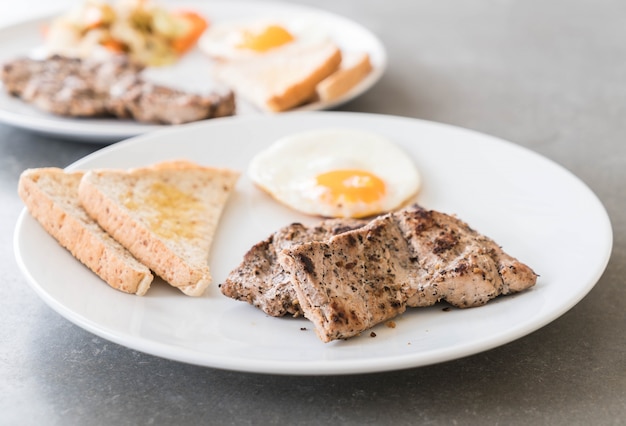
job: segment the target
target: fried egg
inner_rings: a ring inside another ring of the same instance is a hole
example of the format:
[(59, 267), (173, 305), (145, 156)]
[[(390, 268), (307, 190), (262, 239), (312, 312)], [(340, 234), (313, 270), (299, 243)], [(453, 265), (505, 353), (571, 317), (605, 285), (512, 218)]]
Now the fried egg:
[(287, 23), (274, 20), (262, 19), (253, 19), (241, 21), (227, 21), (215, 24), (207, 30), (198, 43), (201, 50), (211, 57), (221, 59), (232, 60), (260, 56), (283, 49), (298, 45), (303, 45), (322, 42), (328, 39), (322, 28), (303, 21), (294, 21)]
[(413, 161), (400, 147), (381, 135), (360, 130), (341, 128), (329, 128), (293, 134), (280, 139), (256, 155), (249, 164), (248, 175), (254, 183), (278, 201), (295, 210), (306, 214), (327, 217), (365, 217), (393, 210), (403, 205), (419, 191), (421, 184), (421, 177)]

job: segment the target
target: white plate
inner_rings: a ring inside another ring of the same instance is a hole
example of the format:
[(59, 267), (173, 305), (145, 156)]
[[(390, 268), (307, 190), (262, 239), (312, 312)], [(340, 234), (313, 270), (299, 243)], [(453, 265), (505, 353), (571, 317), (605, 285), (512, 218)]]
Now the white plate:
[(141, 166), (165, 159), (188, 158), (207, 165), (226, 166), (244, 171), (251, 157), (276, 139), (293, 132), (316, 128), (345, 127), (371, 130), (392, 139), (409, 153), (423, 174), (424, 187), (417, 199), (424, 207), (457, 214), (476, 229), (496, 240), (504, 249), (532, 267), (540, 276), (536, 286), (529, 291), (495, 300), (482, 307), (470, 309), (415, 308), (398, 317), (394, 329), (381, 325), (374, 328), (377, 337), (370, 337), (369, 332), (346, 341), (321, 343), (307, 319), (274, 318), (247, 304), (224, 297), (217, 286), (251, 246), (278, 228), (295, 221), (310, 223), (317, 221), (283, 208), (253, 186), (243, 174), (223, 216), (210, 259), (214, 282), (205, 297), (191, 298), (162, 283), (155, 284), (143, 298), (112, 290), (49, 237), (31, 216), (22, 212), (15, 233), (15, 254), (33, 289), (55, 310), (74, 323), (102, 337), (134, 349), (170, 359), (217, 368), (267, 373), (294, 374), (344, 374), (402, 369), (454, 359), (490, 349), (526, 335), (559, 317), (587, 294), (603, 273), (611, 252), (612, 232), (607, 213), (595, 195), (577, 178), (553, 162), (515, 144), (467, 130), (419, 120), (381, 115), (333, 112), (301, 113), (269, 116), (251, 116), (197, 123), (141, 136), (105, 148), (73, 164), (70, 169)]
[[(202, 13), (213, 23), (257, 17), (267, 17), (288, 21), (297, 19), (315, 22), (319, 31), (325, 31), (342, 49), (369, 52), (373, 68), (369, 75), (349, 92), (332, 102), (316, 102), (301, 107), (296, 110), (318, 110), (329, 109), (345, 103), (367, 91), (381, 78), (387, 63), (385, 48), (374, 34), (362, 26), (344, 17), (314, 8), (286, 3), (268, 2), (196, 2), (171, 2), (171, 8), (188, 8)], [(0, 121), (11, 125), (46, 134), (75, 140), (96, 143), (108, 143), (167, 127), (163, 125), (142, 124), (133, 121), (104, 118), (99, 119), (65, 118), (45, 113), (7, 94), (0, 82)], [(188, 88), (193, 87), (195, 91), (212, 87), (208, 76), (211, 63), (197, 48), (187, 54), (182, 61), (170, 67), (161, 68), (149, 74), (161, 83)], [(42, 44), (41, 29), (52, 18), (43, 18), (0, 29), (0, 62), (33, 52)], [(262, 114), (238, 98), (238, 115)]]

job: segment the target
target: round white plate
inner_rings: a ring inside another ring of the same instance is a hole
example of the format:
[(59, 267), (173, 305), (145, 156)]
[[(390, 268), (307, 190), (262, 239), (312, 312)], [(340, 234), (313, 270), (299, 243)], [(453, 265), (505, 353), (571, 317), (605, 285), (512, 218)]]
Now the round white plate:
[(396, 327), (375, 326), (375, 338), (368, 332), (352, 339), (324, 344), (317, 337), (307, 319), (271, 318), (249, 304), (224, 297), (217, 287), (250, 247), (278, 228), (296, 221), (312, 224), (318, 219), (303, 216), (279, 205), (255, 187), (243, 173), (224, 212), (209, 261), (215, 281), (204, 297), (191, 298), (158, 281), (143, 298), (123, 293), (109, 287), (56, 243), (26, 211), (21, 214), (15, 233), (15, 254), (33, 289), (56, 311), (76, 324), (100, 336), (134, 349), (174, 360), (211, 367), (254, 372), (288, 374), (345, 374), (402, 369), (450, 360), (493, 348), (521, 337), (551, 322), (575, 305), (590, 291), (605, 269), (612, 248), (612, 232), (607, 213), (595, 195), (580, 180), (550, 160), (514, 144), (468, 130), (413, 119), (371, 114), (331, 112), (303, 112), (269, 116), (237, 117), (182, 126), (131, 139), (102, 149), (70, 166), (71, 170), (104, 167), (128, 168), (168, 159), (187, 158), (206, 165), (227, 166), (244, 172), (252, 156), (278, 138), (298, 131), (332, 127), (357, 128), (381, 133), (405, 149), (422, 172), (424, 185), (416, 200), (425, 207), (456, 214), (479, 231), (496, 240), (506, 251), (532, 267), (540, 275), (536, 287), (516, 295), (499, 298), (482, 307), (463, 310), (441, 306), (411, 309), (395, 319)]
[[(345, 103), (367, 91), (382, 77), (387, 64), (386, 51), (379, 39), (371, 32), (355, 22), (338, 15), (314, 8), (287, 3), (230, 1), (218, 2), (170, 2), (171, 9), (191, 9), (203, 14), (214, 24), (257, 17), (277, 19), (285, 21), (296, 20), (314, 22), (318, 31), (326, 33), (344, 51), (364, 51), (369, 53), (373, 68), (366, 78), (346, 94), (331, 102), (314, 102), (295, 109), (300, 111), (329, 109)], [(66, 118), (45, 113), (7, 94), (0, 82), (0, 121), (15, 126), (44, 134), (93, 143), (109, 143), (170, 126), (145, 124), (111, 118)], [(211, 62), (197, 47), (175, 65), (148, 70), (148, 76), (158, 82), (176, 87), (204, 92), (213, 88), (214, 84), (209, 77)], [(0, 29), (0, 64), (18, 56), (35, 53), (42, 43), (41, 30), (52, 18), (48, 17), (30, 21)], [(263, 114), (238, 98), (238, 115), (254, 115)]]

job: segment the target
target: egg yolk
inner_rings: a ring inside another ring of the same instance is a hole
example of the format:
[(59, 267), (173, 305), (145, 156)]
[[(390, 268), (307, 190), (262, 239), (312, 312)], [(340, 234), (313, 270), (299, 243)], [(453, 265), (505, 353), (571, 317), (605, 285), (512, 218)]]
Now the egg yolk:
[(237, 45), (237, 48), (248, 49), (260, 52), (265, 52), (273, 48), (281, 46), (294, 40), (294, 38), (287, 30), (280, 26), (276, 25), (271, 25), (264, 28), (262, 31), (258, 32), (247, 31), (243, 33), (243, 41)]
[(381, 199), (384, 195), (386, 190), (385, 184), (380, 178), (373, 174), (362, 170), (334, 170), (316, 176), (316, 186), (322, 189), (325, 196), (330, 197), (334, 202), (349, 203), (354, 203), (358, 202), (369, 203), (373, 203)]

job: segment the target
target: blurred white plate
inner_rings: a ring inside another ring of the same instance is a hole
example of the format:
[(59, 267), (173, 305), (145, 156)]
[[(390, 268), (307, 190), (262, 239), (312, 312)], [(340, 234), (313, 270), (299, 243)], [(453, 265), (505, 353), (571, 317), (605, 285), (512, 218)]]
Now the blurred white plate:
[[(254, 17), (267, 17), (284, 20), (304, 20), (315, 23), (318, 31), (326, 32), (345, 51), (364, 51), (369, 53), (373, 68), (369, 75), (349, 92), (332, 102), (316, 102), (305, 105), (297, 110), (320, 110), (333, 108), (351, 100), (368, 90), (380, 79), (385, 70), (387, 61), (385, 48), (374, 34), (362, 26), (344, 17), (317, 9), (288, 3), (227, 1), (221, 2), (170, 2), (171, 9), (191, 9), (202, 13), (214, 24), (231, 20), (237, 21)], [(66, 118), (45, 113), (7, 94), (0, 82), (0, 121), (18, 127), (53, 136), (92, 143), (109, 143), (169, 126), (137, 123), (133, 121), (108, 118)], [(208, 90), (213, 85), (209, 78), (210, 60), (196, 48), (190, 52), (178, 63), (172, 66), (149, 70), (149, 75), (158, 82), (187, 89)], [(18, 56), (29, 54), (42, 44), (42, 27), (50, 21), (51, 17), (37, 19), (0, 29), (0, 63)], [(238, 98), (238, 115), (262, 114)]]
[(262, 193), (243, 175), (223, 215), (209, 261), (215, 281), (204, 297), (191, 298), (162, 283), (156, 283), (143, 298), (114, 291), (55, 242), (28, 213), (22, 212), (15, 233), (15, 254), (34, 291), (57, 312), (76, 324), (100, 336), (133, 349), (174, 360), (223, 369), (282, 374), (344, 374), (392, 370), (426, 365), (474, 354), (510, 342), (544, 326), (570, 309), (590, 291), (605, 269), (612, 247), (612, 230), (606, 211), (596, 197), (580, 180), (552, 161), (514, 144), (468, 130), (413, 119), (369, 114), (330, 112), (305, 112), (268, 116), (235, 117), (183, 126), (145, 135), (104, 148), (72, 165), (70, 169), (140, 166), (167, 159), (186, 158), (208, 165), (225, 166), (244, 171), (253, 155), (278, 138), (294, 132), (316, 128), (343, 127), (371, 130), (387, 137), (405, 149), (422, 172), (424, 185), (416, 200), (425, 207), (456, 214), (478, 230), (494, 239), (509, 253), (532, 267), (540, 276), (535, 287), (517, 295), (498, 298), (481, 307), (469, 309), (415, 308), (396, 318), (396, 327), (375, 326), (376, 338), (367, 333), (345, 341), (321, 343), (307, 319), (274, 318), (247, 304), (224, 297), (217, 288), (251, 246), (279, 228), (295, 221), (314, 223), (316, 219), (293, 213)]

